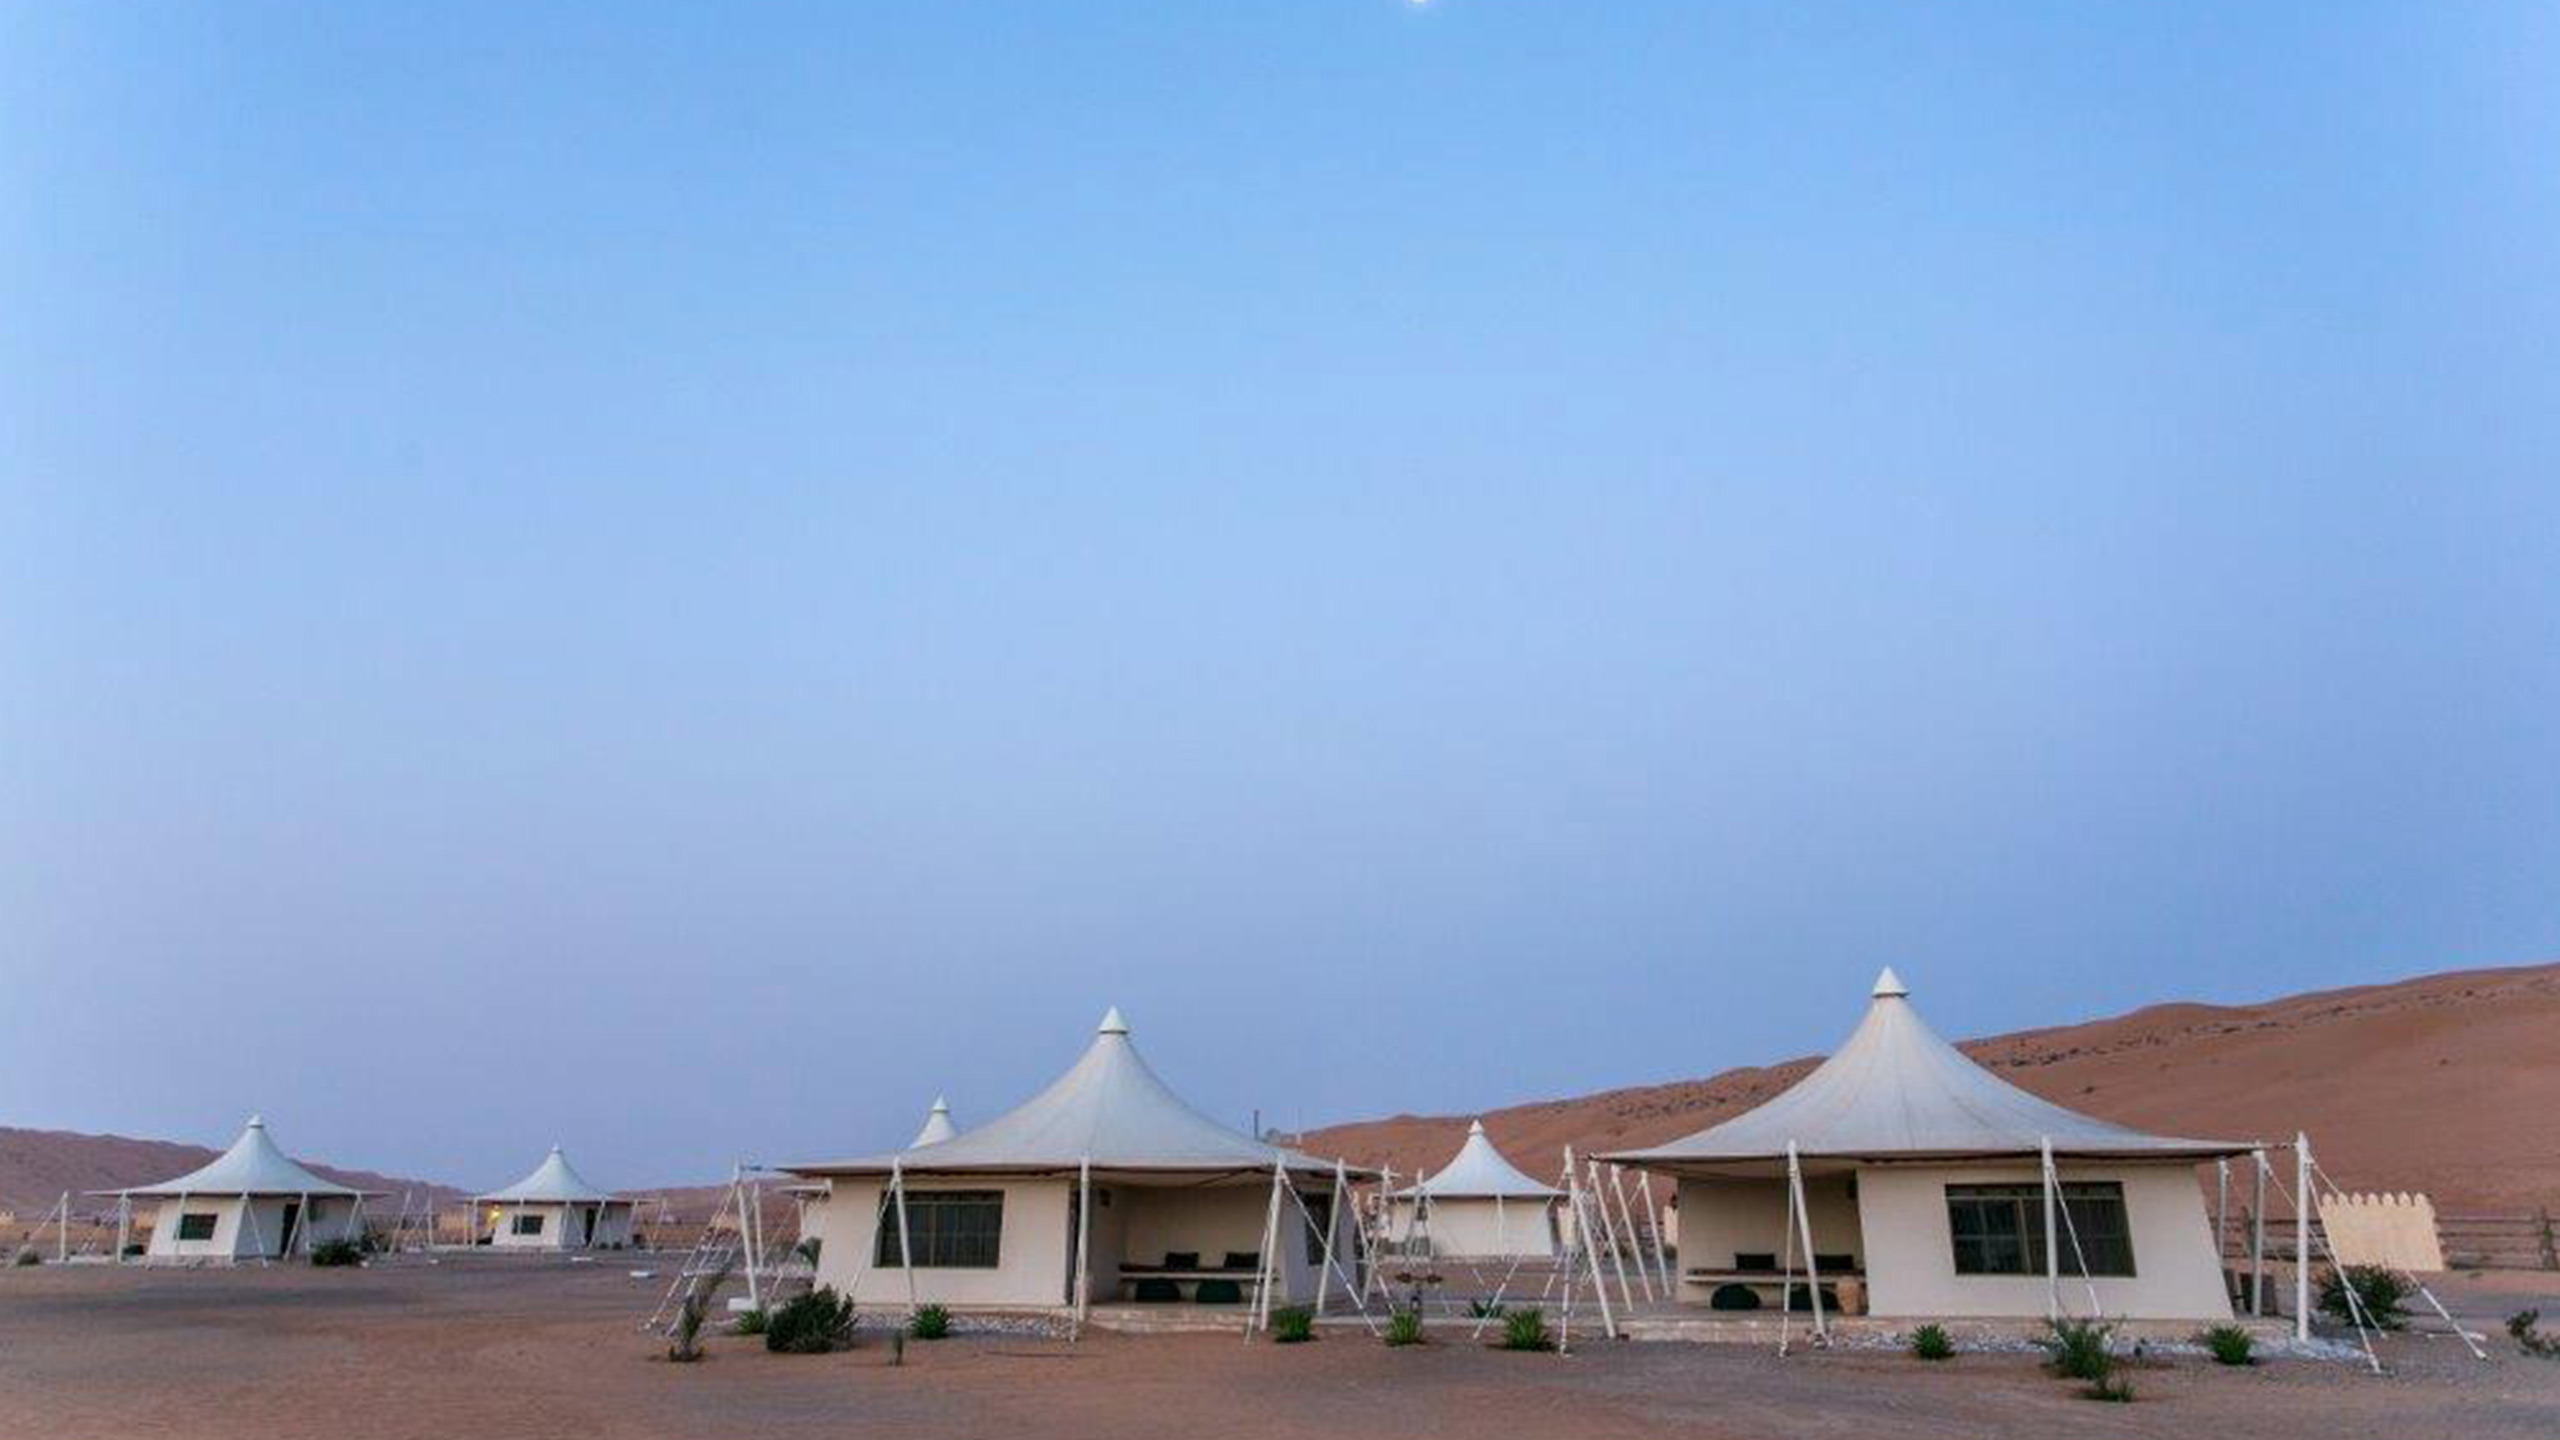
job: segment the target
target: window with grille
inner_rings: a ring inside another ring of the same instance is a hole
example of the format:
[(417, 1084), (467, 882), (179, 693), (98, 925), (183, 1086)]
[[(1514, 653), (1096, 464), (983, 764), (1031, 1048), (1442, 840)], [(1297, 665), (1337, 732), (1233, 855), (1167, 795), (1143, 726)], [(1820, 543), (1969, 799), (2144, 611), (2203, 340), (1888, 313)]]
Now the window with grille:
[[(910, 1190), (905, 1193), (905, 1244), (916, 1268), (994, 1268), (999, 1264), (1003, 1206), (1002, 1191), (934, 1191)], [(884, 1193), (879, 1209), (874, 1266), (895, 1269), (901, 1265), (901, 1234), (897, 1210)]]
[[(1960, 1275), (2042, 1275), (2046, 1268), (2042, 1185), (1949, 1185), (1946, 1191), (1955, 1272)], [(2061, 1208), (2055, 1220), (2062, 1273), (2093, 1276), (2131, 1277), (2136, 1271), (2121, 1183), (2081, 1182), (2059, 1186)]]
[(546, 1216), (540, 1212), (515, 1214), (512, 1218), (511, 1233), (517, 1236), (539, 1236), (544, 1232)]
[(190, 1212), (180, 1215), (176, 1238), (182, 1241), (209, 1241), (215, 1237), (218, 1217), (215, 1213)]

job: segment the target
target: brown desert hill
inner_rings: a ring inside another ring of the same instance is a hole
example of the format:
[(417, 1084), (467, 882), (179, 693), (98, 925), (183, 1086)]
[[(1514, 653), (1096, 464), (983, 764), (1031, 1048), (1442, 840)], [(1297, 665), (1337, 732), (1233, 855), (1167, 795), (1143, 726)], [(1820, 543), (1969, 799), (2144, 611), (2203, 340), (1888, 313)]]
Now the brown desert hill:
[[(75, 1214), (86, 1214), (105, 1203), (92, 1198), (88, 1192), (159, 1182), (188, 1172), (212, 1161), (221, 1152), (196, 1145), (118, 1136), (0, 1127), (0, 1208), (13, 1210), (22, 1223), (55, 1205), (64, 1191), (72, 1193)], [(422, 1200), (431, 1192), (439, 1203), (462, 1198), (463, 1191), (431, 1182), (305, 1162), (312, 1170), (339, 1183), (393, 1197), (412, 1191)]]
[[(2426, 1191), (2446, 1213), (2523, 1213), (2560, 1202), (2560, 964), (2449, 973), (2237, 1006), (2167, 1003), (2108, 1019), (1965, 1041), (1959, 1048), (2014, 1084), (2079, 1111), (2151, 1131), (2206, 1138), (2283, 1140), (2306, 1130), (2324, 1169), (2344, 1188)], [(1541, 1180), (1554, 1177), (1567, 1144), (1581, 1154), (1656, 1144), (1694, 1132), (1765, 1101), (1811, 1069), (1816, 1057), (1682, 1081), (1490, 1110), (1481, 1117), (1498, 1147)], [(1454, 1156), (1470, 1117), (1405, 1116), (1324, 1127), (1303, 1137), (1309, 1149), (1411, 1174), (1418, 1165), (1436, 1168)], [(1843, 1013), (1844, 1037), (1856, 1014)]]

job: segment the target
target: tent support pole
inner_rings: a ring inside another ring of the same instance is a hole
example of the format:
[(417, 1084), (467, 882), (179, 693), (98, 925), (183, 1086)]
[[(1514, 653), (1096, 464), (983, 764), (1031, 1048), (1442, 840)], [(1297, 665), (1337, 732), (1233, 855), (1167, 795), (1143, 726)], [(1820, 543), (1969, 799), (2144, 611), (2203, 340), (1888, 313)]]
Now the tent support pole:
[(2268, 1175), (2268, 1162), (2263, 1144), (2252, 1149), (2254, 1192), (2250, 1254), (2250, 1291), (2248, 1308), (2252, 1318), (2263, 1318), (2265, 1295), (2266, 1196)]
[(1817, 1344), (1828, 1345), (1828, 1331), (1819, 1284), (1819, 1270), (1810, 1228), (1809, 1204), (1806, 1200), (1797, 1142), (1790, 1140), (1787, 1153), (1788, 1174), (1792, 1200), (1802, 1232), (1802, 1240), (1805, 1249), (1813, 1328)]
[(2050, 1137), (2040, 1137), (2040, 1168), (2043, 1228), (2048, 1289), (2048, 1318), (2051, 1323), (2060, 1319), (2058, 1251), (2056, 1228), (2056, 1180)]
[(892, 1158), (891, 1184), (898, 1225), (901, 1269), (905, 1272), (911, 1316), (919, 1309), (917, 1283), (912, 1259), (908, 1199), (900, 1160)]
[(2216, 1160), (2217, 1181), (2215, 1221), (2217, 1267), (2227, 1266), (2230, 1252), (2228, 1222), (2230, 1180), (2228, 1157)]
[(1092, 1195), (1090, 1154), (1081, 1159), (1079, 1169), (1079, 1193), (1073, 1321), (1070, 1332), (1070, 1341), (1080, 1339), (1081, 1330), (1088, 1316), (1091, 1266), (1090, 1239)]
[(1337, 1158), (1327, 1217), (1326, 1233), (1323, 1238), (1323, 1265), (1319, 1272), (1315, 1304), (1316, 1313), (1321, 1317), (1327, 1304), (1334, 1260), (1334, 1231), (1340, 1221), (1345, 1189), (1345, 1174), (1343, 1162)]
[(1615, 1200), (1626, 1235), (1626, 1244), (1633, 1259), (1647, 1302), (1657, 1300), (1651, 1268), (1647, 1263), (1623, 1182), (1622, 1170), (1612, 1163), (1608, 1168), (1611, 1197)]
[(1607, 1279), (1594, 1246), (1601, 1239), (1605, 1221), (1596, 1225), (1590, 1198), (1582, 1188), (1582, 1178), (1574, 1164), (1572, 1150), (1567, 1147), (1567, 1176), (1577, 1235), (1577, 1249), (1590, 1266), (1593, 1283), (1600, 1305), (1605, 1335), (1613, 1340), (1619, 1337), (1608, 1294)]
[(126, 1252), (130, 1245), (131, 1215), (131, 1205), (129, 1192), (118, 1196), (118, 1230), (115, 1263), (119, 1265), (126, 1263)]
[(1276, 1270), (1277, 1251), (1282, 1194), (1287, 1184), (1284, 1161), (1275, 1154), (1272, 1190), (1268, 1202), (1261, 1254), (1258, 1259), (1255, 1297), (1249, 1311), (1245, 1333), (1248, 1341), (1259, 1330), (1267, 1329), (1270, 1309), (1270, 1297)]
[(2306, 1134), (2298, 1131), (2295, 1146), (2297, 1158), (2295, 1260), (2296, 1340), (2307, 1344), (2310, 1339), (2309, 1294), (2311, 1178), (2311, 1157)]

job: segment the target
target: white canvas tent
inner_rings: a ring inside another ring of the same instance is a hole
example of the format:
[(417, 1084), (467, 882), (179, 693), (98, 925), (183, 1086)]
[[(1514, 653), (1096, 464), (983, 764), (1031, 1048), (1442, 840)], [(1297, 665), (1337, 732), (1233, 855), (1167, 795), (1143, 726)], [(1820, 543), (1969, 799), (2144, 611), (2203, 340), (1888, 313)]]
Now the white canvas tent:
[(485, 1226), (486, 1244), (500, 1250), (568, 1251), (592, 1249), (620, 1249), (631, 1242), (635, 1202), (594, 1187), (572, 1167), (557, 1144), (534, 1170), (513, 1185), (472, 1198), (472, 1224), (475, 1232)]
[(964, 1309), (1083, 1311), (1091, 1304), (1148, 1298), (1251, 1306), (1317, 1301), (1346, 1287), (1355, 1244), (1344, 1182), (1361, 1172), (1259, 1140), (1204, 1116), (1173, 1093), (1141, 1058), (1117, 1009), (1107, 1014), (1082, 1057), (1046, 1090), (983, 1125), (892, 1154), (782, 1167), (827, 1186), (820, 1282), (869, 1299), (885, 1296)]
[(1390, 1236), (1401, 1244), (1426, 1247), (1432, 1257), (1459, 1259), (1545, 1258), (1555, 1255), (1558, 1243), (1557, 1210), (1564, 1193), (1521, 1172), (1493, 1145), (1480, 1119), (1472, 1122), (1464, 1142), (1447, 1165), (1390, 1196)]
[(309, 1253), (313, 1246), (358, 1235), (365, 1192), (326, 1179), (287, 1157), (272, 1141), (261, 1117), (252, 1115), (235, 1143), (208, 1165), (160, 1184), (93, 1193), (115, 1197), (128, 1217), (134, 1201), (158, 1202), (145, 1259), (154, 1262), (228, 1263)]
[(1667, 1145), (1602, 1157), (1677, 1179), (1684, 1300), (1777, 1300), (1790, 1271), (1802, 1297), (1895, 1317), (2041, 1317), (2067, 1310), (2138, 1319), (2223, 1320), (2232, 1310), (2195, 1167), (2257, 1148), (2248, 1143), (2155, 1136), (2068, 1110), (2000, 1080), (1932, 1032), (1910, 1003), (1908, 990), (1889, 968), (1878, 977), (1865, 1019), (1835, 1054), (1793, 1087), (1747, 1113)]

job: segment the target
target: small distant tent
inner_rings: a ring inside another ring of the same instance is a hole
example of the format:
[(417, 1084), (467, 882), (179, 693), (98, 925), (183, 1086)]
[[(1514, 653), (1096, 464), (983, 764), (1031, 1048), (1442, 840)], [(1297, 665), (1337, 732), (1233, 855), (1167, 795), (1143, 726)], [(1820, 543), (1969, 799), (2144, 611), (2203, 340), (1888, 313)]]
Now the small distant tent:
[[(1084, 1055), (1045, 1091), (983, 1125), (892, 1154), (783, 1167), (826, 1186), (819, 1281), (850, 1295), (900, 1297), (961, 1309), (1083, 1312), (1089, 1304), (1120, 1300), (1207, 1305), (1252, 1304), (1266, 1285), (1274, 1303), (1304, 1303), (1320, 1298), (1328, 1255), (1347, 1273), (1358, 1247), (1344, 1182), (1370, 1173), (1264, 1142), (1211, 1119), (1176, 1096), (1141, 1058), (1117, 1009), (1106, 1015)], [(1336, 1274), (1329, 1293), (1343, 1296), (1352, 1280)]]
[(1472, 1122), (1462, 1146), (1446, 1166), (1391, 1196), (1391, 1238), (1406, 1245), (1426, 1245), (1431, 1256), (1458, 1259), (1534, 1258), (1554, 1256), (1558, 1248), (1557, 1211), (1563, 1192), (1535, 1180), (1515, 1167), (1491, 1142), (1480, 1119)]
[(538, 1166), (516, 1184), (472, 1198), (474, 1228), (485, 1226), (485, 1241), (491, 1248), (507, 1250), (564, 1251), (625, 1248), (632, 1239), (635, 1202), (590, 1185), (568, 1162), (556, 1143)]
[(936, 1097), (922, 1126), (910, 1144), (910, 1148), (927, 1146), (952, 1138), (959, 1133), (952, 1119), (950, 1108), (945, 1097)]
[(144, 1259), (153, 1262), (225, 1263), (308, 1254), (315, 1245), (360, 1235), (361, 1207), (367, 1193), (322, 1177), (286, 1156), (271, 1140), (262, 1117), (252, 1115), (234, 1145), (208, 1165), (160, 1184), (94, 1193), (126, 1202), (158, 1202)]
[(2232, 1309), (2196, 1167), (2253, 1151), (2252, 1143), (2157, 1136), (2065, 1109), (1997, 1078), (1937, 1035), (1918, 1015), (1901, 980), (1887, 968), (1874, 985), (1866, 1017), (1838, 1051), (1794, 1086), (1746, 1113), (1667, 1145), (1599, 1157), (1676, 1178), (1683, 1299), (1713, 1304), (1778, 1302), (1782, 1288), (1810, 1304), (1803, 1289), (1809, 1256), (1828, 1306), (1891, 1317), (2041, 1318), (2068, 1308), (2128, 1319), (2228, 1320)]

